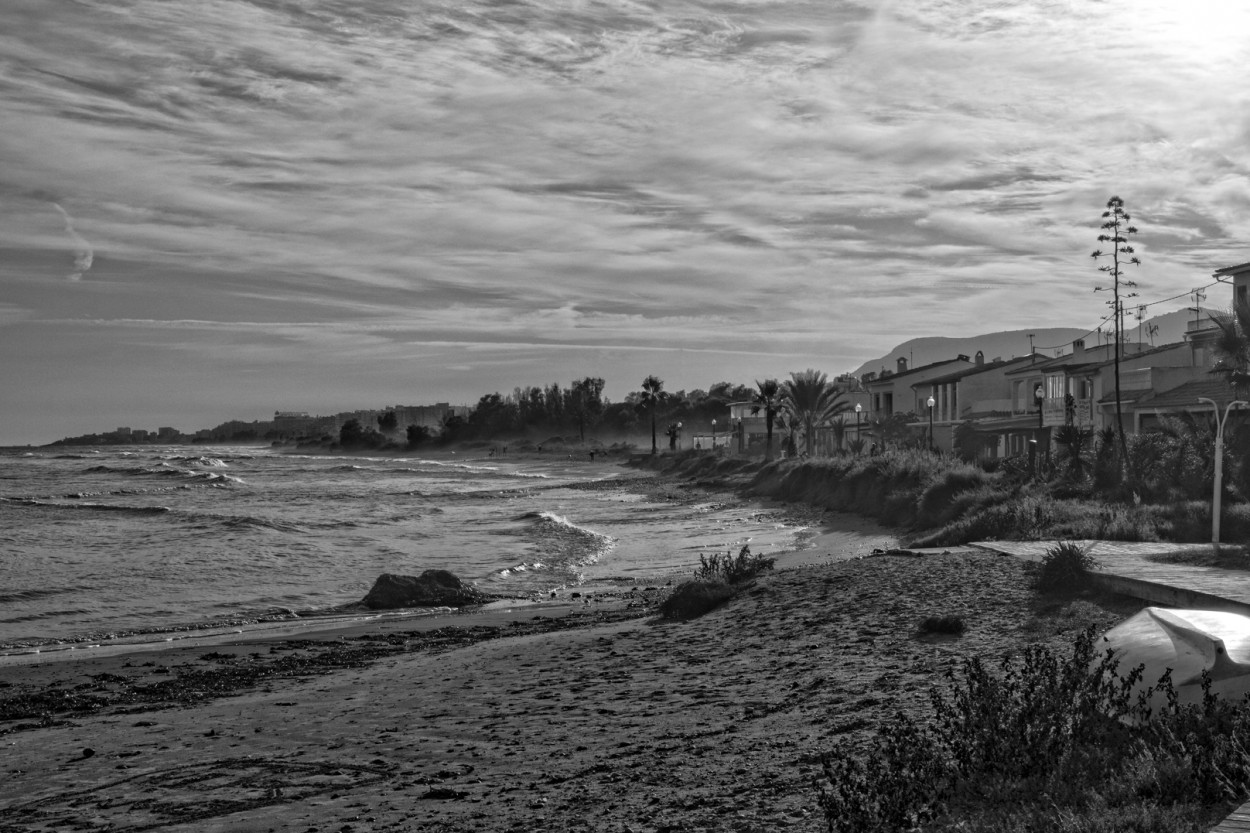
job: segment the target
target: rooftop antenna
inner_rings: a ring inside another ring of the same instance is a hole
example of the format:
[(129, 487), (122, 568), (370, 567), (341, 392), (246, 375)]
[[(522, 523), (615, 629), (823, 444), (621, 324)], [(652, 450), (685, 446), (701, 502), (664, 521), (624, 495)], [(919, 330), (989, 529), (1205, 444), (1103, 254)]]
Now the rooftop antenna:
[(1143, 344), (1142, 327), (1147, 307), (1144, 303), (1137, 306), (1136, 314), (1135, 312), (1138, 325), (1139, 337), (1139, 349)]
[(1201, 318), (1201, 302), (1206, 299), (1206, 294), (1204, 289), (1194, 289), (1190, 296), (1194, 298), (1195, 306), (1187, 308), (1195, 312), (1195, 325), (1194, 329), (1198, 329)]

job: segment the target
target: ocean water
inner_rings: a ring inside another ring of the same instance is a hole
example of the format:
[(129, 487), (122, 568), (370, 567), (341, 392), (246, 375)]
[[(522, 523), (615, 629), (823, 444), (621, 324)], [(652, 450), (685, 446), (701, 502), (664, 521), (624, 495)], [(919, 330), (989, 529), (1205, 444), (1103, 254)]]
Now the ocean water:
[(144, 633), (148, 636), (257, 619), (281, 610), (324, 611), (361, 599), (380, 573), (418, 574), (428, 568), (446, 569), (487, 592), (534, 599), (567, 588), (601, 589), (660, 583), (691, 574), (703, 553), (724, 552), (748, 543), (755, 553), (774, 554), (799, 547), (805, 531), (767, 508), (734, 501), (697, 503), (649, 495), (645, 476), (615, 463), (586, 463), (555, 454), (550, 459), (464, 458), (448, 453), (394, 457), (299, 455), (258, 447), (186, 447), (0, 450), (0, 652)]

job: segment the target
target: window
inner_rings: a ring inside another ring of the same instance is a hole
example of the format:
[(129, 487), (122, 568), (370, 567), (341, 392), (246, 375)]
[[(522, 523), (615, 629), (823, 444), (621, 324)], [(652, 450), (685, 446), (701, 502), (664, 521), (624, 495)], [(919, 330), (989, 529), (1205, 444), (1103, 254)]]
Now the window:
[(1062, 401), (1066, 393), (1065, 384), (1066, 380), (1064, 374), (1052, 374), (1046, 376), (1045, 393), (1047, 399), (1056, 399)]

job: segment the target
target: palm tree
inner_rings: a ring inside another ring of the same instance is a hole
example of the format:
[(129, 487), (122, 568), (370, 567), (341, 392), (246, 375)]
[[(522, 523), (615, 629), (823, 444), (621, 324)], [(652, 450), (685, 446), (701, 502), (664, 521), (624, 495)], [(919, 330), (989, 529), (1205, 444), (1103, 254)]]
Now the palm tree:
[(838, 453), (841, 454), (844, 445), (846, 441), (846, 435), (850, 424), (844, 416), (840, 416), (834, 420), (830, 424)]
[(781, 389), (777, 379), (767, 379), (763, 381), (756, 380), (757, 389), (753, 396), (752, 414), (758, 414), (762, 409), (765, 413), (766, 425), (766, 460), (773, 459), (772, 443), (774, 420), (781, 407)]
[(830, 383), (825, 373), (809, 369), (798, 373), (791, 373), (791, 379), (783, 384), (784, 409), (790, 414), (792, 423), (801, 424), (804, 430), (806, 455), (810, 456), (813, 451), (815, 429), (829, 423), (835, 417), (849, 410), (849, 404), (842, 399), (842, 391)]
[(1068, 463), (1068, 472), (1071, 477), (1078, 480), (1084, 476), (1086, 465), (1086, 458), (1094, 440), (1094, 432), (1090, 429), (1081, 428), (1075, 425), (1063, 425), (1056, 429), (1054, 437), (1056, 443), (1065, 449)]
[(652, 448), (651, 452), (654, 456), (658, 452), (656, 428), (656, 412), (661, 399), (664, 381), (653, 375), (649, 375), (642, 383), (642, 390), (640, 399), (641, 403), (649, 409), (651, 418), (651, 430)]
[(1226, 374), (1237, 398), (1241, 398), (1240, 394), (1250, 382), (1250, 302), (1238, 298), (1231, 313), (1210, 315), (1211, 320), (1218, 325), (1220, 332), (1214, 344), (1216, 359), (1214, 371)]

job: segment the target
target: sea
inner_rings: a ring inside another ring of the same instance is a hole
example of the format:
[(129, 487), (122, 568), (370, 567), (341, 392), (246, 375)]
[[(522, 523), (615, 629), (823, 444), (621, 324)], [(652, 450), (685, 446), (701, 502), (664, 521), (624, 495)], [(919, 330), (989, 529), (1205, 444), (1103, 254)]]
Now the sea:
[(757, 554), (774, 555), (801, 549), (813, 531), (764, 504), (665, 493), (652, 476), (617, 462), (589, 461), (559, 453), (518, 458), (445, 452), (402, 456), (342, 456), (298, 453), (266, 447), (127, 446), (0, 449), (0, 656), (122, 641), (169, 641), (191, 633), (236, 632), (273, 622), (341, 615), (343, 607), (360, 601), (381, 573), (416, 575), (428, 569), (446, 569), (491, 595), (532, 600), (658, 585), (690, 577), (705, 554), (736, 552), (746, 544)]

